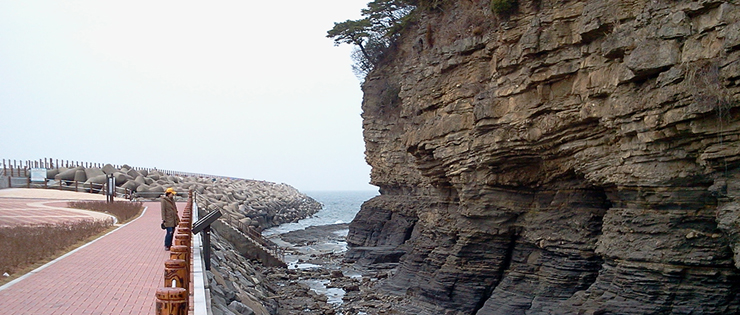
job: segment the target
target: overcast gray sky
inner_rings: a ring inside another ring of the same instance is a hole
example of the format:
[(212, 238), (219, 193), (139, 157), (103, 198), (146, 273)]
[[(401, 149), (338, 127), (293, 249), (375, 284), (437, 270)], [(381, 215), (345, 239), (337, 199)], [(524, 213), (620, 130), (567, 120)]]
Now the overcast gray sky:
[(0, 159), (31, 159), (48, 158), (149, 167), (287, 183), (301, 190), (374, 190), (369, 183), (369, 166), (365, 163), (361, 123), (361, 93), (359, 81), (351, 71), (350, 46), (335, 47), (326, 34), (335, 22), (358, 18), (369, 0), (265, 1), (106, 1), (98, 0), (68, 1), (0, 0), (0, 155)]

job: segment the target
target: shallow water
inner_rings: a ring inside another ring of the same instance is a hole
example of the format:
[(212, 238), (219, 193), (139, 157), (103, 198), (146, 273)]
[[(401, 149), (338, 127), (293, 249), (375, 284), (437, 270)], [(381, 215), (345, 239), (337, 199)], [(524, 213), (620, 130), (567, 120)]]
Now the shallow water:
[(331, 282), (328, 280), (315, 280), (314, 279), (301, 281), (308, 285), (311, 290), (320, 294), (327, 296), (327, 303), (337, 306), (336, 305), (343, 303), (342, 299), (345, 295), (345, 291), (340, 288), (329, 288), (325, 286)]
[[(262, 235), (269, 238), (282, 248), (289, 249), (285, 254), (285, 261), (289, 269), (298, 269), (305, 270), (326, 268), (326, 266), (301, 261), (312, 255), (319, 255), (328, 253), (341, 254), (347, 250), (347, 244), (343, 239), (348, 235), (349, 229), (344, 229), (332, 232), (343, 240), (331, 240), (319, 242), (304, 246), (298, 246), (280, 239), (280, 234), (306, 229), (311, 226), (320, 226), (341, 223), (349, 223), (359, 211), (363, 202), (378, 195), (377, 191), (343, 191), (333, 192), (324, 191), (320, 192), (306, 192), (310, 196), (321, 203), (324, 207), (313, 216), (294, 223), (285, 224), (263, 231)], [(342, 304), (345, 291), (341, 288), (328, 288), (329, 280), (317, 279), (304, 279), (303, 282), (309, 286), (312, 291), (327, 296), (327, 302), (335, 306)], [(344, 275), (354, 278), (362, 277), (360, 273), (350, 271)]]
[(314, 192), (304, 192), (309, 196), (320, 202), (323, 206), (321, 210), (311, 217), (301, 220), (295, 223), (288, 223), (272, 228), (264, 230), (262, 234), (267, 236), (286, 233), (292, 231), (304, 229), (310, 226), (318, 226), (339, 223), (349, 223), (359, 211), (362, 203), (378, 195), (378, 191), (316, 191)]

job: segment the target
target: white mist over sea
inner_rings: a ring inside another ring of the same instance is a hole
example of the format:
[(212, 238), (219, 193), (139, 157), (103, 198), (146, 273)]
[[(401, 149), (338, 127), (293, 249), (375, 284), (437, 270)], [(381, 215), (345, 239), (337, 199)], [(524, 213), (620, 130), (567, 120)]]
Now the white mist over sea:
[(378, 195), (378, 191), (310, 191), (304, 193), (322, 204), (324, 208), (312, 216), (294, 223), (283, 224), (279, 226), (264, 230), (262, 234), (266, 236), (277, 234), (281, 234), (297, 230), (301, 230), (311, 226), (317, 226), (341, 223), (350, 223), (360, 209), (362, 203)]

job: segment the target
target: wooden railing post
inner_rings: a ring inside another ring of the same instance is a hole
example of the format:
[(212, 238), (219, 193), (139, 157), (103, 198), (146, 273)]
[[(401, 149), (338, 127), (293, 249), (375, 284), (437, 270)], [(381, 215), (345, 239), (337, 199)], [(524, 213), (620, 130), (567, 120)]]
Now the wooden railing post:
[(183, 288), (163, 287), (165, 288), (159, 288), (156, 292), (156, 315), (186, 315), (188, 312), (188, 292)]
[(164, 278), (164, 286), (169, 287), (178, 287), (183, 288), (187, 290), (189, 282), (189, 275), (187, 272), (187, 262), (183, 260), (175, 259), (170, 259), (165, 261)]
[(191, 262), (192, 238), (192, 193), (189, 193), (188, 200), (179, 223), (175, 230), (173, 244), (170, 248), (170, 259), (165, 261), (164, 278), (164, 288), (160, 288), (156, 294), (157, 298), (156, 305), (156, 314), (160, 315), (181, 314), (187, 314), (188, 310), (191, 270), (190, 266)]
[(186, 246), (182, 245), (174, 245), (170, 247), (170, 259), (175, 260), (177, 259), (182, 260), (189, 262), (190, 260), (189, 253), (190, 255), (190, 248)]
[[(177, 228), (177, 232), (175, 232), (174, 239), (174, 245), (191, 246), (191, 239), (190, 230), (189, 228), (183, 229), (185, 228)], [(187, 230), (187, 232), (184, 231)]]

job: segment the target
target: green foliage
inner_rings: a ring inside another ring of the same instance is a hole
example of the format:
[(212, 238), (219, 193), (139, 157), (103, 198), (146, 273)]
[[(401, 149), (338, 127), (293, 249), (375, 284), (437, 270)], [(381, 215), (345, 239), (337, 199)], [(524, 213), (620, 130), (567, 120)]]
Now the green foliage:
[(327, 32), (327, 37), (334, 39), (335, 45), (346, 44), (356, 45), (356, 50), (352, 53), (356, 64), (352, 67), (358, 75), (363, 77), (376, 66), (384, 54), (400, 33), (407, 23), (409, 14), (415, 7), (416, 0), (376, 0), (369, 3), (367, 8), (360, 10), (364, 18), (357, 20), (349, 20), (339, 23), (335, 23), (333, 28)]
[(354, 61), (352, 67), (353, 71), (358, 78), (363, 79), (375, 66), (380, 59), (387, 48), (385, 43), (375, 38), (369, 38), (367, 42), (362, 46), (356, 46), (351, 56)]
[(399, 93), (400, 93), (401, 89), (399, 84), (392, 84), (386, 83), (385, 87), (381, 93), (380, 98), (381, 104), (384, 106), (395, 106), (399, 104), (401, 100)]
[(511, 13), (516, 6), (517, 5), (516, 0), (491, 0), (490, 6), (492, 11), (497, 14), (506, 14)]
[(356, 20), (348, 20), (344, 22), (338, 23), (335, 22), (334, 28), (328, 31), (327, 37), (334, 39), (335, 45), (345, 43), (349, 44), (362, 45), (366, 39), (370, 36), (370, 30), (372, 25), (369, 19)]

